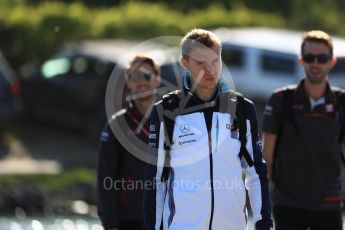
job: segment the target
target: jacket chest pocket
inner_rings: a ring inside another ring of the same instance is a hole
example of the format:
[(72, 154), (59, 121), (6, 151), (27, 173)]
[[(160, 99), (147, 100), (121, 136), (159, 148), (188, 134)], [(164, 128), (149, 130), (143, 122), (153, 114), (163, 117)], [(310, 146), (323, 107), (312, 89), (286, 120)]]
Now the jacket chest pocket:
[(240, 148), (241, 144), (238, 138), (239, 132), (238, 134), (234, 134), (234, 133), (229, 131), (226, 135), (225, 137), (225, 141), (224, 142), (222, 147), (221, 145), (222, 150), (227, 153), (234, 156), (238, 156), (239, 152), (240, 152)]
[(222, 114), (217, 116), (217, 120), (214, 122), (217, 124), (212, 134), (212, 140), (213, 148), (216, 152), (235, 157), (237, 157), (239, 153), (241, 144), (239, 140), (239, 138), (240, 132), (238, 127), (234, 128), (230, 121), (229, 116), (228, 114)]
[(208, 138), (208, 134), (204, 118), (203, 113), (194, 113), (192, 114), (176, 116), (173, 137), (173, 143), (171, 149), (172, 164), (176, 163), (176, 164), (180, 165), (189, 162), (195, 162), (204, 158), (209, 155)]

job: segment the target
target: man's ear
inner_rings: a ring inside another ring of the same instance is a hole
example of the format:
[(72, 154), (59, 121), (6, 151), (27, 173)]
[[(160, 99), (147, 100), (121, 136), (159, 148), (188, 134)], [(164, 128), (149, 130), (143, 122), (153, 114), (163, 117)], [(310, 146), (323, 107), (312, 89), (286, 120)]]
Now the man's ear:
[(188, 71), (189, 69), (189, 64), (188, 59), (187, 59), (183, 57), (182, 57), (180, 61), (183, 67)]
[(332, 66), (334, 66), (337, 62), (337, 61), (336, 57), (332, 57), (331, 62)]
[(162, 76), (158, 75), (155, 77), (155, 82), (157, 88), (160, 84), (161, 82), (161, 77)]
[(132, 85), (130, 84), (132, 83), (131, 80), (130, 81), (128, 77), (125, 78), (125, 83), (128, 89), (129, 88), (130, 89)]
[(298, 61), (302, 66), (304, 63), (304, 61), (302, 57), (300, 57), (299, 56)]

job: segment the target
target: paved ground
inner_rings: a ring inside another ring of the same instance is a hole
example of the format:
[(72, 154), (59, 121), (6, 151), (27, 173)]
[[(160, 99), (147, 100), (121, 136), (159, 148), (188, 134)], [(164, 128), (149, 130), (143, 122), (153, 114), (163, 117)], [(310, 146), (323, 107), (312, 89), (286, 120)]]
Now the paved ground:
[(2, 146), (0, 152), (0, 164), (7, 161), (15, 165), (14, 160), (25, 162), (26, 163), (19, 167), (26, 167), (30, 172), (30, 168), (37, 166), (37, 162), (49, 168), (59, 167), (59, 165), (64, 168), (79, 167), (96, 167), (97, 163), (98, 147), (98, 140), (87, 140), (77, 132), (63, 129), (58, 127), (50, 126), (46, 124), (34, 123), (22, 120), (9, 125), (5, 129), (3, 137), (6, 147)]

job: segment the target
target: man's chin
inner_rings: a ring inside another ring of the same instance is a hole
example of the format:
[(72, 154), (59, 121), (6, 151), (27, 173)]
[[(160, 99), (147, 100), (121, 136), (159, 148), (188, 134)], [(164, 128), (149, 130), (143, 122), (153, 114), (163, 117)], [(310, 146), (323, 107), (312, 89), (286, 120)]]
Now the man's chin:
[(212, 89), (216, 87), (217, 87), (217, 81), (208, 81), (210, 82), (205, 82), (203, 85), (204, 88)]
[(323, 82), (327, 79), (322, 77), (316, 76), (312, 76), (314, 77), (309, 77), (309, 79), (308, 79), (311, 84), (315, 85), (323, 83)]
[(153, 96), (154, 95), (149, 95), (147, 96), (142, 96), (136, 99), (136, 100), (141, 101), (148, 101), (152, 100)]

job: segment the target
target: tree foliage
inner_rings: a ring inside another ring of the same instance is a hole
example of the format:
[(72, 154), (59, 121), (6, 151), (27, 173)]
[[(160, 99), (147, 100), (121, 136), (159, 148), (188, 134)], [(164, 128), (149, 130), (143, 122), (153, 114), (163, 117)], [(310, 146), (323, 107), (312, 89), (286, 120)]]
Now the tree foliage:
[(298, 0), (285, 1), (281, 0), (270, 1), (258, 0), (240, 0), (236, 1), (220, 0), (192, 0), (188, 1), (180, 0), (171, 1), (163, 0), (150, 0), (144, 1), (128, 0), (0, 0), (0, 48), (10, 59), (17, 66), (27, 62), (41, 59), (50, 54), (60, 45), (68, 41), (76, 41), (81, 39), (104, 38), (128, 38), (143, 39), (166, 35), (181, 35), (192, 28), (198, 27), (208, 29), (219, 27), (236, 27), (257, 26), (280, 27), (302, 30), (315, 29), (323, 29), (332, 34), (345, 35), (345, 27), (341, 26), (345, 19), (344, 13), (345, 5), (344, 0), (322, 0), (318, 1)]
[(1, 39), (0, 49), (8, 56), (15, 66), (31, 61), (40, 60), (49, 55), (62, 44), (68, 41), (77, 41), (82, 39), (105, 38), (127, 38), (144, 39), (167, 35), (181, 35), (192, 28), (199, 27), (209, 29), (222, 26), (228, 27), (249, 26), (265, 26), (279, 27), (284, 26), (284, 20), (274, 14), (262, 13), (242, 7), (235, 10), (229, 10), (219, 5), (213, 5), (203, 10), (192, 10), (187, 13), (177, 11), (164, 4), (128, 1), (126, 4), (122, 4), (115, 7), (92, 8), (80, 3), (73, 3), (67, 4), (62, 2), (31, 0), (15, 0), (21, 3), (15, 6), (10, 4), (0, 9), (0, 30), (1, 34), (11, 38), (5, 40)]

